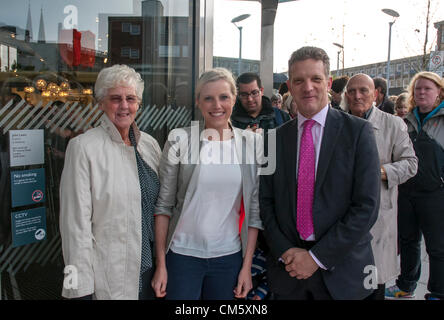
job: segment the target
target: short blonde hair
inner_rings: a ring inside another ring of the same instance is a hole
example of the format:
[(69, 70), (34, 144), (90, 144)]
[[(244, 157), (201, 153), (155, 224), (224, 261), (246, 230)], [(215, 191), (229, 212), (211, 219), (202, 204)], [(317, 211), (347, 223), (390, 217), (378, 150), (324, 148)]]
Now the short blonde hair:
[(439, 100), (436, 106), (433, 107), (435, 107), (441, 103), (444, 99), (444, 82), (442, 78), (437, 74), (433, 72), (424, 71), (416, 74), (412, 79), (408, 87), (408, 91), (409, 95), (408, 100), (408, 104), (409, 110), (414, 110), (412, 109), (416, 107), (416, 104), (414, 98), (414, 90), (417, 79), (418, 80), (421, 78), (429, 80), (435, 83), (438, 88), (440, 89)]
[(98, 102), (103, 100), (107, 94), (108, 90), (115, 88), (119, 86), (129, 87), (133, 87), (140, 102), (142, 100), (142, 96), (144, 89), (144, 82), (139, 74), (132, 68), (126, 65), (121, 65), (117, 64), (103, 69), (99, 73), (95, 85), (95, 96)]
[(198, 99), (203, 86), (208, 83), (220, 80), (224, 80), (229, 84), (231, 92), (235, 98), (237, 94), (236, 84), (233, 76), (231, 72), (224, 68), (214, 68), (204, 72), (199, 78), (196, 85), (195, 98)]

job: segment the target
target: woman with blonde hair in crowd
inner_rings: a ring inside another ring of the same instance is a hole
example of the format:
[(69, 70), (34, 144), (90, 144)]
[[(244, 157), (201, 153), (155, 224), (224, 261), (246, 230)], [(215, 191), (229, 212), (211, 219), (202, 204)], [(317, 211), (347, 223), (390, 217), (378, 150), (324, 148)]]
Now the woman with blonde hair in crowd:
[[(236, 298), (245, 298), (252, 287), (251, 268), (258, 232), (263, 227), (259, 214), (258, 189), (259, 184), (258, 165), (252, 148), (259, 147), (258, 158), (262, 157), (262, 140), (261, 136), (248, 130), (242, 130), (232, 127), (229, 120), (236, 100), (236, 86), (232, 74), (227, 70), (220, 67), (204, 72), (199, 78), (196, 88), (196, 103), (202, 114), (204, 121), (204, 127), (197, 130), (199, 134), (198, 145), (193, 147), (195, 127), (172, 130), (164, 148), (159, 171), (161, 187), (155, 213), (157, 267), (152, 283), (157, 297), (165, 297), (170, 300), (228, 300)], [(191, 158), (199, 161), (188, 161), (191, 153)]]
[(424, 236), (426, 250), (429, 256), (429, 270), (428, 289), (430, 293), (426, 294), (425, 299), (440, 300), (444, 299), (444, 168), (444, 82), (440, 76), (432, 72), (420, 72), (413, 77), (409, 86), (409, 93), (408, 102), (412, 110), (405, 118), (409, 134), (419, 161), (417, 175), (410, 179), (399, 187), (398, 208), (398, 229), (400, 245), (401, 273), (397, 280), (395, 285), (386, 290), (386, 298), (410, 298), (414, 296), (414, 292), (421, 273), (421, 236)]

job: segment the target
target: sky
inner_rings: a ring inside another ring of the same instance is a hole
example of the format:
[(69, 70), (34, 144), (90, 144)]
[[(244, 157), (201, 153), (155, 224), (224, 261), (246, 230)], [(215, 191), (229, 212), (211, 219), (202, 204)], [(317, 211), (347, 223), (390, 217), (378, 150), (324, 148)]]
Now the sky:
[[(400, 15), (392, 27), (391, 59), (401, 58), (421, 54), (425, 35), (425, 17), (427, 0), (299, 0), (279, 4), (276, 15), (274, 30), (274, 72), (286, 72), (288, 59), (293, 51), (304, 45), (312, 45), (324, 48), (330, 56), (332, 70), (336, 69), (338, 48), (334, 46), (333, 41), (344, 46), (344, 67), (350, 67), (387, 60), (389, 23), (393, 19), (380, 10), (384, 8), (395, 9)], [(63, 11), (68, 4), (78, 7), (78, 28), (98, 33), (98, 23), (96, 19), (99, 13), (124, 14), (133, 14), (133, 3), (140, 4), (140, 0), (14, 0), (0, 3), (0, 23), (17, 25), (25, 29), (28, 4), (31, 4), (34, 40), (37, 38), (40, 15), (40, 10), (43, 9), (47, 41), (57, 41), (57, 23), (63, 22), (67, 15)], [(214, 0), (214, 35), (213, 52), (214, 56), (239, 57), (239, 31), (231, 22), (232, 18), (245, 13), (252, 15), (240, 23), (243, 27), (243, 58), (260, 60), (261, 4), (257, 1)], [(429, 41), (427, 49), (432, 49), (436, 43), (436, 30), (432, 23), (444, 20), (444, 0), (431, 0), (431, 20), (429, 26)], [(164, 6), (166, 16), (188, 15), (188, 0), (161, 0)]]
[[(275, 19), (274, 32), (274, 72), (280, 72), (287, 71), (287, 62), (292, 52), (303, 46), (308, 45), (320, 47), (327, 51), (331, 61), (331, 69), (335, 70), (337, 66), (338, 47), (334, 46), (334, 42), (344, 46), (344, 68), (377, 62), (387, 61), (388, 51), (389, 22), (394, 19), (384, 13), (380, 9), (388, 8), (396, 11), (401, 15), (392, 26), (391, 60), (421, 54), (425, 37), (425, 21), (427, 0), (374, 0), (370, 1), (358, 0), (299, 0), (279, 4)], [(214, 27), (214, 56), (221, 56), (238, 57), (239, 51), (239, 30), (230, 22), (233, 17), (247, 13), (252, 15), (242, 22), (243, 30), (242, 58), (260, 60), (260, 33), (261, 7), (259, 2), (250, 1), (215, 0)], [(435, 48), (436, 42), (436, 30), (433, 26), (434, 22), (444, 20), (444, 0), (431, 0), (431, 21), (429, 25), (429, 41), (427, 47), (428, 51)], [(342, 51), (340, 57), (342, 61)]]

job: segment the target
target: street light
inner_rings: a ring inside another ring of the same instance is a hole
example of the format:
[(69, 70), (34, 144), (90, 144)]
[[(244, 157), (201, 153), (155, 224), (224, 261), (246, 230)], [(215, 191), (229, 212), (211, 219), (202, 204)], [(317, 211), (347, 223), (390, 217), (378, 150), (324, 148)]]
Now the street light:
[(388, 50), (387, 69), (387, 91), (386, 96), (389, 96), (390, 82), (390, 61), (391, 41), (391, 29), (393, 24), (395, 23), (397, 17), (398, 18), (400, 16), (399, 13), (394, 10), (390, 9), (382, 9), (382, 13), (383, 12), (388, 15), (393, 17), (394, 18), (393, 21), (389, 22), (389, 39)]
[(240, 33), (239, 44), (239, 52), (238, 71), (238, 77), (241, 73), (241, 67), (242, 49), (242, 26), (238, 26), (236, 23), (244, 20), (251, 16), (249, 15), (251, 14), (243, 14), (232, 19), (231, 22), (232, 23), (238, 28)]
[[(337, 59), (337, 70), (336, 75), (338, 78), (339, 68), (339, 59), (341, 51), (343, 52), (343, 56), (342, 61), (343, 66), (342, 71), (344, 68), (344, 48), (341, 44), (335, 43), (332, 44), (336, 46), (339, 48)], [(343, 72), (343, 70), (341, 73), (342, 76)]]

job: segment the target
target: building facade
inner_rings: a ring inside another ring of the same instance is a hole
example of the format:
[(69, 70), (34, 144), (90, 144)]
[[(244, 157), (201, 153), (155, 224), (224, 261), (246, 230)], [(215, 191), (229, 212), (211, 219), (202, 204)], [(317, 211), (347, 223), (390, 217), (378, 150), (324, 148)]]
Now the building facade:
[[(413, 76), (420, 71), (431, 71), (437, 73), (442, 77), (444, 74), (444, 66), (443, 62), (444, 56), (444, 21), (441, 21), (434, 24), (437, 32), (437, 43), (435, 50), (425, 55), (420, 55), (392, 60), (390, 62), (390, 79), (389, 79), (390, 94), (397, 95), (406, 90)], [(364, 73), (372, 77), (381, 77), (387, 79), (387, 61), (330, 71), (332, 75), (347, 75), (350, 77), (359, 73)]]

